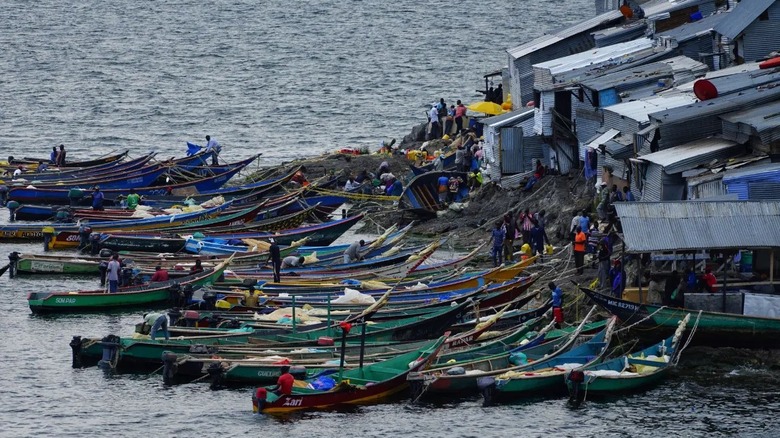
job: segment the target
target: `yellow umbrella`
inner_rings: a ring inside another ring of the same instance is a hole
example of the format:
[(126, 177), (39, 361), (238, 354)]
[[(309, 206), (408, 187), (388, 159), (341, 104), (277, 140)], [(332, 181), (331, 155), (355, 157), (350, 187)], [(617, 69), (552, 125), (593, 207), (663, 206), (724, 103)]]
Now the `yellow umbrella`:
[(497, 115), (502, 114), (505, 112), (500, 105), (493, 102), (481, 101), (470, 104), (467, 108), (472, 111), (492, 115)]

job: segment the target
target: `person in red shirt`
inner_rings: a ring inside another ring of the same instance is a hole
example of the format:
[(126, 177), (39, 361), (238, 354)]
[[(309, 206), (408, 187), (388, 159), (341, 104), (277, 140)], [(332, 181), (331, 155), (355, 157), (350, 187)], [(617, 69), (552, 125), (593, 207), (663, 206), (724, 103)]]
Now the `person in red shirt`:
[(281, 374), (277, 381), (277, 385), (269, 390), (279, 395), (289, 395), (292, 393), (292, 389), (294, 381), (295, 380), (292, 374), (289, 373), (290, 367), (288, 366), (281, 366)]
[(151, 282), (157, 282), (168, 281), (169, 279), (169, 275), (168, 271), (164, 269), (160, 266), (159, 265), (155, 267), (155, 272), (151, 278)]
[(706, 292), (717, 292), (717, 288), (716, 286), (717, 280), (714, 274), (712, 273), (711, 268), (706, 268), (704, 276), (702, 278), (703, 283), (704, 281)]

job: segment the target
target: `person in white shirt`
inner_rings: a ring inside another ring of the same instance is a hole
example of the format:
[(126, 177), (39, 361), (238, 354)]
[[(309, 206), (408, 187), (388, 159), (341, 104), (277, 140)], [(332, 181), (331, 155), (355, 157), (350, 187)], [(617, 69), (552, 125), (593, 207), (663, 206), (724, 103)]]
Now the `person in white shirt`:
[(206, 143), (205, 152), (213, 151), (212, 160), (212, 165), (218, 165), (218, 155), (221, 150), (221, 147), (217, 141), (213, 139), (211, 139), (210, 135), (206, 135), (207, 145)]
[(305, 258), (301, 256), (287, 256), (282, 260), (281, 269), (285, 269), (293, 267), (298, 267), (303, 265), (305, 261)]
[(13, 177), (15, 178), (19, 176), (23, 173), (23, 168), (24, 167), (20, 166), (13, 172)]
[(437, 106), (434, 104), (430, 110), (429, 113), (430, 122), (431, 126), (430, 131), (430, 138), (431, 140), (435, 139), (439, 139), (441, 137), (440, 128), (439, 118)]
[(353, 192), (359, 189), (361, 185), (361, 184), (356, 182), (354, 178), (350, 176), (347, 181), (343, 189), (347, 192)]

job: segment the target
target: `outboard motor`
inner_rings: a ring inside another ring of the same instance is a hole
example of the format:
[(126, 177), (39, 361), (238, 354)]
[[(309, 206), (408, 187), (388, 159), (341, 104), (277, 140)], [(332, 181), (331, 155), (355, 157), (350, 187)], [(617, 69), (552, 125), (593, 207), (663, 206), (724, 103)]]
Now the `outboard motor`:
[(113, 255), (113, 251), (107, 248), (104, 248), (99, 250), (99, 256), (107, 258), (112, 256)]
[(81, 336), (73, 336), (73, 337), (69, 344), (72, 350), (72, 368), (83, 368), (82, 353), (82, 349), (83, 345)]
[(182, 290), (182, 291), (184, 298), (184, 306), (188, 306), (192, 301), (194, 292), (194, 287), (190, 284), (185, 284)]
[(106, 283), (107, 273), (108, 262), (104, 260), (99, 263), (98, 267), (100, 275), (100, 287), (104, 287)]
[(267, 392), (266, 388), (262, 387), (258, 387), (254, 392), (252, 398), (253, 409), (253, 413), (261, 413), (263, 407), (267, 399)]
[(570, 397), (569, 401), (574, 404), (579, 405), (582, 401), (585, 395), (580, 393), (580, 387), (581, 383), (585, 381), (585, 376), (584, 371), (580, 370), (573, 370), (568, 373), (567, 380), (571, 382), (571, 386)]
[(73, 222), (73, 217), (71, 209), (68, 207), (62, 207), (57, 210), (55, 218), (55, 221), (59, 223), (69, 223)]
[(184, 297), (181, 286), (178, 282), (175, 282), (168, 287), (169, 295), (172, 305), (176, 307), (184, 307)]
[(222, 388), (222, 383), (224, 371), (221, 363), (217, 362), (213, 362), (207, 369), (207, 372), (211, 379), (210, 388), (212, 390), (216, 390)]
[(483, 396), (483, 406), (489, 406), (493, 404), (495, 396), (496, 388), (496, 383), (494, 377), (482, 377), (477, 379), (477, 385), (480, 391)]
[(93, 232), (89, 236), (90, 254), (94, 256), (94, 255), (98, 255), (100, 251), (100, 243), (101, 235), (98, 233)]
[(71, 188), (68, 192), (68, 197), (71, 208), (72, 206), (76, 206), (78, 205), (80, 200), (84, 197), (84, 193), (82, 189), (76, 188)]
[(242, 324), (241, 322), (234, 318), (229, 318), (231, 319), (223, 320), (220, 324), (219, 322), (218, 328), (231, 329), (236, 329), (241, 328)]
[(8, 259), (9, 257), (9, 277), (13, 279), (16, 275), (18, 262), (20, 258), (18, 251), (14, 251), (9, 254)]
[(208, 291), (203, 294), (203, 301), (201, 304), (201, 308), (205, 310), (213, 310), (216, 308), (217, 294), (215, 291)]
[(6, 185), (0, 185), (0, 206), (5, 206), (7, 202), (9, 189)]
[(183, 315), (179, 308), (174, 308), (169, 310), (167, 314), (169, 318), (170, 324), (172, 326), (178, 326), (181, 321), (182, 315)]
[(120, 338), (115, 335), (108, 335), (102, 339), (99, 343), (102, 347), (102, 357), (97, 366), (104, 369), (115, 369), (118, 363), (119, 357)]
[(129, 267), (125, 267), (123, 268), (122, 268), (120, 280), (120, 285), (124, 287), (131, 286), (133, 282), (133, 269)]
[(178, 370), (177, 356), (175, 353), (168, 351), (164, 351), (161, 357), (163, 364), (163, 381), (165, 385), (172, 385), (176, 374)]

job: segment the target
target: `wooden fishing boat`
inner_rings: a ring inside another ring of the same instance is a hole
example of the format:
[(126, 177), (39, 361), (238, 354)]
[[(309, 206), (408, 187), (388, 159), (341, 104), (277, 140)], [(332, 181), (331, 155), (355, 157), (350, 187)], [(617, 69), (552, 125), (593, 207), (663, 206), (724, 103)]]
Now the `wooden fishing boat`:
[(88, 311), (100, 311), (110, 309), (125, 309), (142, 306), (147, 307), (166, 304), (171, 302), (171, 286), (175, 283), (181, 286), (190, 285), (196, 288), (211, 284), (221, 276), (231, 259), (227, 259), (213, 268), (208, 268), (200, 273), (163, 282), (150, 283), (145, 285), (122, 288), (117, 293), (107, 293), (103, 290), (67, 292), (31, 292), (27, 298), (29, 306), (34, 313), (58, 313)]
[[(485, 351), (478, 355), (465, 355), (455, 358), (455, 363), (449, 360), (418, 374), (410, 375), (409, 379), (418, 382), (412, 390), (422, 391), (428, 395), (464, 395), (473, 394), (489, 385), (493, 385), (497, 376), (512, 372), (523, 372), (534, 364), (560, 356), (570, 351), (581, 334), (600, 328), (598, 336), (607, 333), (603, 322), (589, 324), (584, 321), (577, 327), (554, 331), (552, 322), (531, 339), (524, 342), (507, 345), (502, 348)], [(455, 372), (452, 367), (459, 367), (462, 371)]]
[(98, 274), (100, 261), (96, 260), (89, 260), (74, 258), (67, 259), (57, 258), (35, 255), (23, 255), (17, 263), (17, 274), (54, 274), (77, 275), (89, 275)]
[[(88, 167), (123, 160), (128, 155), (129, 151), (125, 151), (120, 153), (105, 156), (89, 160), (75, 161), (66, 160), (66, 162), (60, 167)], [(40, 162), (49, 163), (49, 158), (37, 158), (23, 157), (25, 158), (13, 160), (10, 164), (36, 164)]]
[(599, 363), (593, 364), (567, 372), (565, 382), (568, 388), (571, 400), (581, 403), (586, 395), (593, 396), (607, 395), (627, 392), (647, 388), (660, 382), (676, 364), (681, 353), (680, 344), (686, 326), (691, 314), (686, 314), (685, 318), (678, 323), (678, 327), (673, 335), (645, 349)]
[[(715, 312), (701, 311), (695, 338), (691, 341), (696, 345), (704, 345), (716, 347), (730, 346), (740, 348), (752, 347), (757, 348), (775, 348), (780, 346), (780, 319)], [(688, 314), (699, 310), (665, 307), (646, 304), (640, 304), (611, 297), (583, 287), (578, 287), (594, 302), (627, 323), (639, 323), (638, 326), (644, 328), (652, 328), (655, 336), (671, 335), (677, 327), (677, 323)], [(637, 335), (646, 340), (646, 330), (637, 330)]]
[(307, 244), (313, 246), (326, 246), (338, 239), (341, 235), (358, 222), (364, 218), (363, 213), (343, 219), (340, 219), (320, 224), (304, 226), (294, 229), (275, 232), (225, 233), (219, 233), (217, 237), (229, 239), (264, 239), (273, 238), (279, 245), (289, 245), (296, 241), (308, 237)]
[[(140, 196), (166, 195), (169, 187), (174, 195), (179, 194), (184, 195), (215, 190), (222, 186), (234, 175), (248, 165), (251, 161), (244, 160), (233, 164), (229, 171), (222, 173), (178, 183), (159, 186), (153, 186), (154, 181), (169, 169), (164, 167), (139, 174), (134, 174), (130, 179), (126, 175), (109, 179), (82, 181), (68, 181), (67, 185), (61, 184), (50, 186), (46, 185), (34, 188), (22, 187), (14, 187), (9, 190), (9, 199), (15, 200), (23, 204), (50, 204), (55, 205), (70, 204), (71, 200), (69, 196), (71, 190), (81, 185), (82, 190), (89, 192), (92, 186), (99, 185), (104, 195), (104, 206), (118, 205), (116, 198), (120, 195), (127, 195), (132, 187)], [(80, 199), (86, 205), (91, 204), (91, 198), (88, 194)]]
[(294, 386), (292, 394), (278, 396), (272, 392), (261, 391), (265, 396), (257, 397), (258, 391), (253, 398), (253, 411), (269, 414), (280, 414), (309, 409), (326, 409), (346, 405), (355, 405), (379, 402), (405, 389), (407, 385), (406, 377), (409, 373), (426, 367), (436, 356), (442, 347), (447, 335), (418, 350), (401, 355), (395, 358), (340, 373), (336, 380), (336, 385), (332, 390), (324, 391)]
[(493, 385), (486, 381), (482, 382), (485, 387), (483, 394), (485, 405), (497, 400), (513, 401), (532, 393), (549, 395), (565, 390), (564, 375), (570, 369), (600, 362), (606, 353), (610, 342), (616, 320), (613, 316), (606, 328), (581, 345), (575, 347), (564, 353), (533, 362), (523, 369), (510, 371), (497, 375)]
[(414, 177), (404, 189), (402, 193), (399, 205), (399, 209), (412, 212), (419, 215), (427, 217), (435, 216), (437, 212), (447, 207), (439, 201), (438, 193), (438, 180), (440, 176), (451, 177), (460, 177), (463, 182), (460, 186), (459, 195), (463, 197), (468, 194), (467, 179), (467, 174), (463, 172), (435, 172), (431, 171)]
[[(434, 165), (432, 161), (426, 164), (421, 166), (415, 166), (409, 163), (409, 166), (415, 176), (423, 174), (434, 170)], [(451, 170), (455, 168), (455, 151), (451, 151), (449, 154), (444, 154), (442, 157), (444, 170)]]
[(153, 152), (128, 161), (115, 161), (108, 163), (82, 168), (51, 168), (42, 172), (28, 173), (24, 173), (18, 178), (13, 178), (16, 180), (24, 180), (29, 181), (34, 185), (38, 184), (38, 181), (59, 180), (65, 181), (69, 180), (82, 179), (88, 176), (97, 176), (121, 172), (132, 172), (144, 167), (151, 161), (156, 154)]

